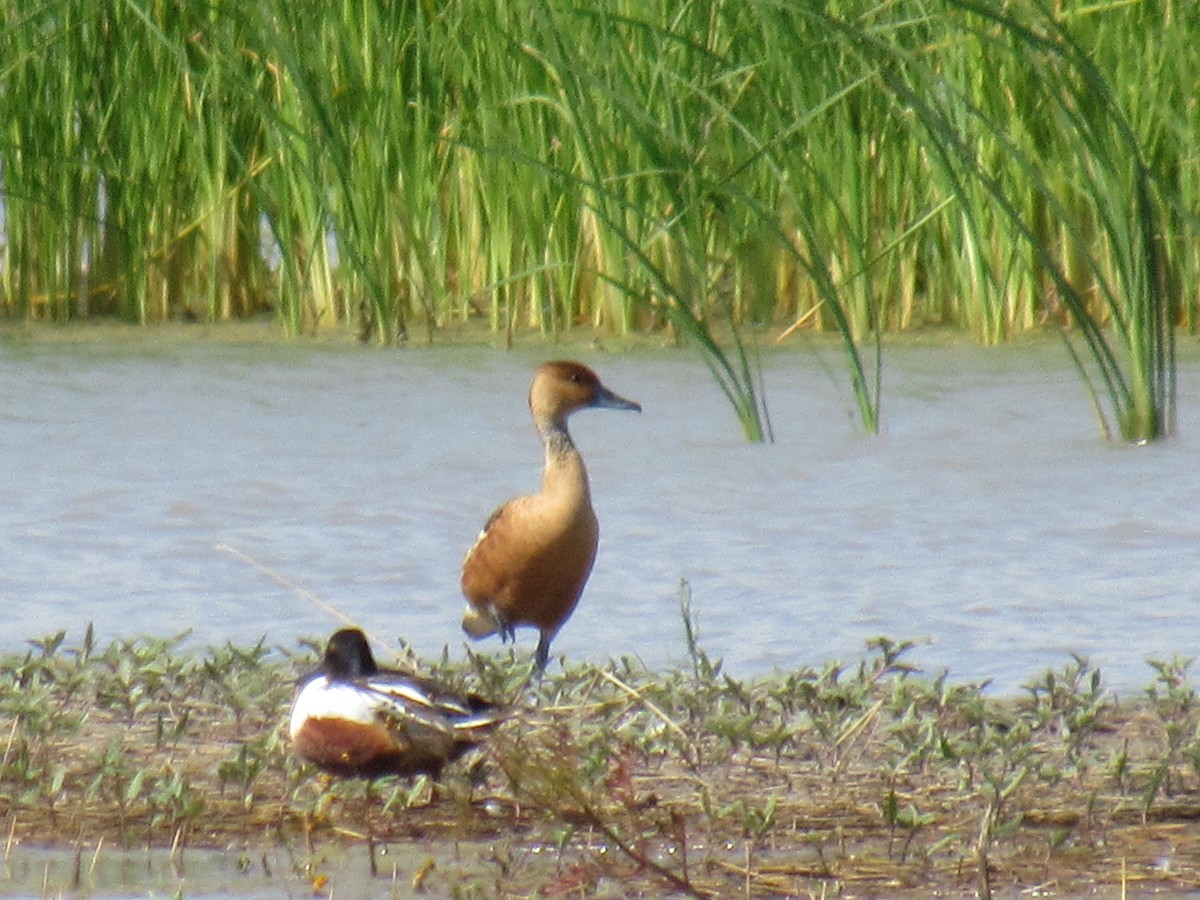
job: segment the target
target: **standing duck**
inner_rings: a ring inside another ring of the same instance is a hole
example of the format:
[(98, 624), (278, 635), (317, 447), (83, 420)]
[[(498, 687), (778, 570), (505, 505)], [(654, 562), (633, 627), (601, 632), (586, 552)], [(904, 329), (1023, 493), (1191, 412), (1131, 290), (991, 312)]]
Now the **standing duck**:
[(436, 778), (444, 766), (480, 742), (489, 729), (504, 717), (500, 711), (478, 697), (458, 697), (426, 679), (378, 667), (362, 630), (351, 628), (336, 631), (329, 640), (320, 669), (301, 681), (291, 709), (289, 732), (296, 754), (328, 773), (339, 776), (372, 778), (390, 774), (409, 776), (424, 773)]
[(547, 663), (550, 643), (575, 608), (592, 569), (598, 542), (599, 526), (591, 504), (586, 467), (568, 432), (567, 418), (579, 409), (600, 408), (641, 411), (640, 405), (610, 392), (591, 369), (575, 362), (558, 361), (542, 364), (535, 373), (528, 398), (533, 420), (544, 445), (545, 462), (541, 492), (511, 499), (494, 512), (464, 559), (461, 584), (468, 606), (461, 625), (473, 640), (499, 633), (503, 641), (513, 639), (516, 626), (531, 625), (540, 631), (534, 662), (539, 672)]

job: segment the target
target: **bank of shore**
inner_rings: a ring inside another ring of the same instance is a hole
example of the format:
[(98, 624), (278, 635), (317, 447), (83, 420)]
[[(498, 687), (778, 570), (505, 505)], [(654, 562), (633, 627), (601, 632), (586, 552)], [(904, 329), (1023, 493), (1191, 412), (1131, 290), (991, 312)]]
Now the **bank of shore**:
[[(905, 644), (881, 640), (850, 665), (792, 671), (754, 682), (731, 679), (697, 647), (686, 669), (652, 673), (627, 660), (604, 666), (556, 664), (537, 690), (520, 690), (528, 668), (522, 655), (480, 655), (466, 661), (401, 660), (457, 685), (513, 701), (515, 713), (482, 753), (447, 770), (441, 781), (329, 782), (292, 758), (282, 728), (296, 677), (314, 663), (315, 646), (186, 649), (186, 639), (145, 638), (71, 647), (54, 635), (2, 660), (0, 815), (9, 848), (51, 847), (74, 852), (83, 878), (94, 855), (150, 847), (176, 854), (220, 849), (256, 865), (286, 848), (287, 877), (321, 892), (331, 887), (326, 861), (331, 848), (366, 847), (355, 878), (370, 878), (368, 855), (379, 876), (471, 897), (620, 890), (702, 896), (892, 896), (898, 893), (963, 895), (1037, 888), (1049, 895), (1132, 889), (1200, 890), (1200, 711), (1184, 660), (1161, 664), (1144, 694), (1119, 701), (1105, 691), (1100, 674), (1080, 659), (1033, 677), (1021, 697), (994, 697), (986, 688), (909, 670)], [(418, 845), (440, 847), (441, 861), (388, 851)]]

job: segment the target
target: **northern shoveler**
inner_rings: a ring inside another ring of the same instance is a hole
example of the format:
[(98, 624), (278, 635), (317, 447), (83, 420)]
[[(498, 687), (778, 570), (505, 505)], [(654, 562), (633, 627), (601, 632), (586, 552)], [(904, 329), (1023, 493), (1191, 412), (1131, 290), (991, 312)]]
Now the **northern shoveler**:
[(529, 625), (541, 631), (534, 660), (539, 670), (546, 665), (551, 641), (575, 608), (592, 569), (598, 543), (599, 527), (591, 502), (585, 465), (569, 434), (566, 420), (575, 411), (589, 407), (641, 411), (641, 405), (610, 392), (591, 369), (575, 362), (558, 361), (541, 364), (534, 376), (528, 399), (532, 416), (544, 446), (545, 460), (542, 491), (510, 500), (493, 513), (463, 562), (461, 585), (468, 604), (461, 626), (473, 640), (499, 633), (504, 641), (513, 639), (516, 626)]
[(289, 732), (296, 754), (328, 773), (339, 776), (372, 778), (390, 774), (406, 776), (425, 773), (437, 778), (443, 766), (477, 744), (504, 715), (495, 706), (474, 696), (459, 697), (424, 678), (378, 667), (362, 630), (350, 628), (337, 631), (329, 640), (320, 669), (301, 681), (291, 708)]

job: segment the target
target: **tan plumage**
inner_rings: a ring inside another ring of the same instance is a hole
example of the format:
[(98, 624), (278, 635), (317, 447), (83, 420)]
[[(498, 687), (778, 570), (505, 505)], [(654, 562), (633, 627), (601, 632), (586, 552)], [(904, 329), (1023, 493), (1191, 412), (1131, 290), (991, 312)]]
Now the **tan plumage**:
[(538, 628), (540, 636), (535, 658), (539, 669), (546, 664), (551, 640), (574, 609), (592, 569), (600, 531), (591, 503), (586, 467), (567, 430), (567, 418), (583, 407), (640, 410), (640, 405), (611, 393), (589, 368), (573, 362), (558, 361), (542, 364), (535, 373), (529, 396), (530, 410), (546, 451), (542, 490), (509, 501), (494, 512), (464, 560), (461, 585), (469, 606), (461, 623), (469, 636), (478, 639), (498, 632), (504, 640), (512, 639), (514, 627), (526, 625)]

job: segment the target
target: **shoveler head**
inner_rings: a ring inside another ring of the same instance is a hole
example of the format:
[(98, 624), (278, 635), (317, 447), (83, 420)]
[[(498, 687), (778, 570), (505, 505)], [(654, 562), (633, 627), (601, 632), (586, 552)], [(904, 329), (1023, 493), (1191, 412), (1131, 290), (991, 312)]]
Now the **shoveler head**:
[(428, 774), (437, 777), (444, 765), (477, 744), (504, 715), (491, 704), (474, 696), (460, 697), (426, 679), (394, 670), (382, 669), (376, 664), (363, 631), (343, 628), (330, 637), (320, 669), (300, 682), (291, 710), (289, 733), (297, 754), (330, 774), (351, 777)]
[(535, 372), (528, 401), (546, 451), (542, 491), (508, 501), (494, 512), (464, 560), (461, 584), (468, 603), (461, 626), (473, 640), (499, 633), (504, 640), (512, 639), (515, 626), (532, 625), (541, 631), (535, 659), (539, 671), (547, 662), (550, 641), (575, 608), (592, 568), (598, 543), (599, 528), (591, 503), (585, 466), (567, 430), (567, 417), (584, 407), (641, 411), (640, 405), (608, 390), (590, 368), (568, 360), (543, 363)]
[(589, 368), (576, 362), (559, 360), (544, 363), (536, 370), (529, 394), (529, 405), (535, 421), (562, 424), (571, 413), (584, 408), (602, 408), (641, 411), (640, 404), (618, 396), (603, 385), (597, 375)]
[(328, 676), (342, 679), (361, 678), (376, 675), (379, 670), (364, 633), (356, 628), (346, 628), (335, 632), (328, 642), (324, 655), (321, 670)]

